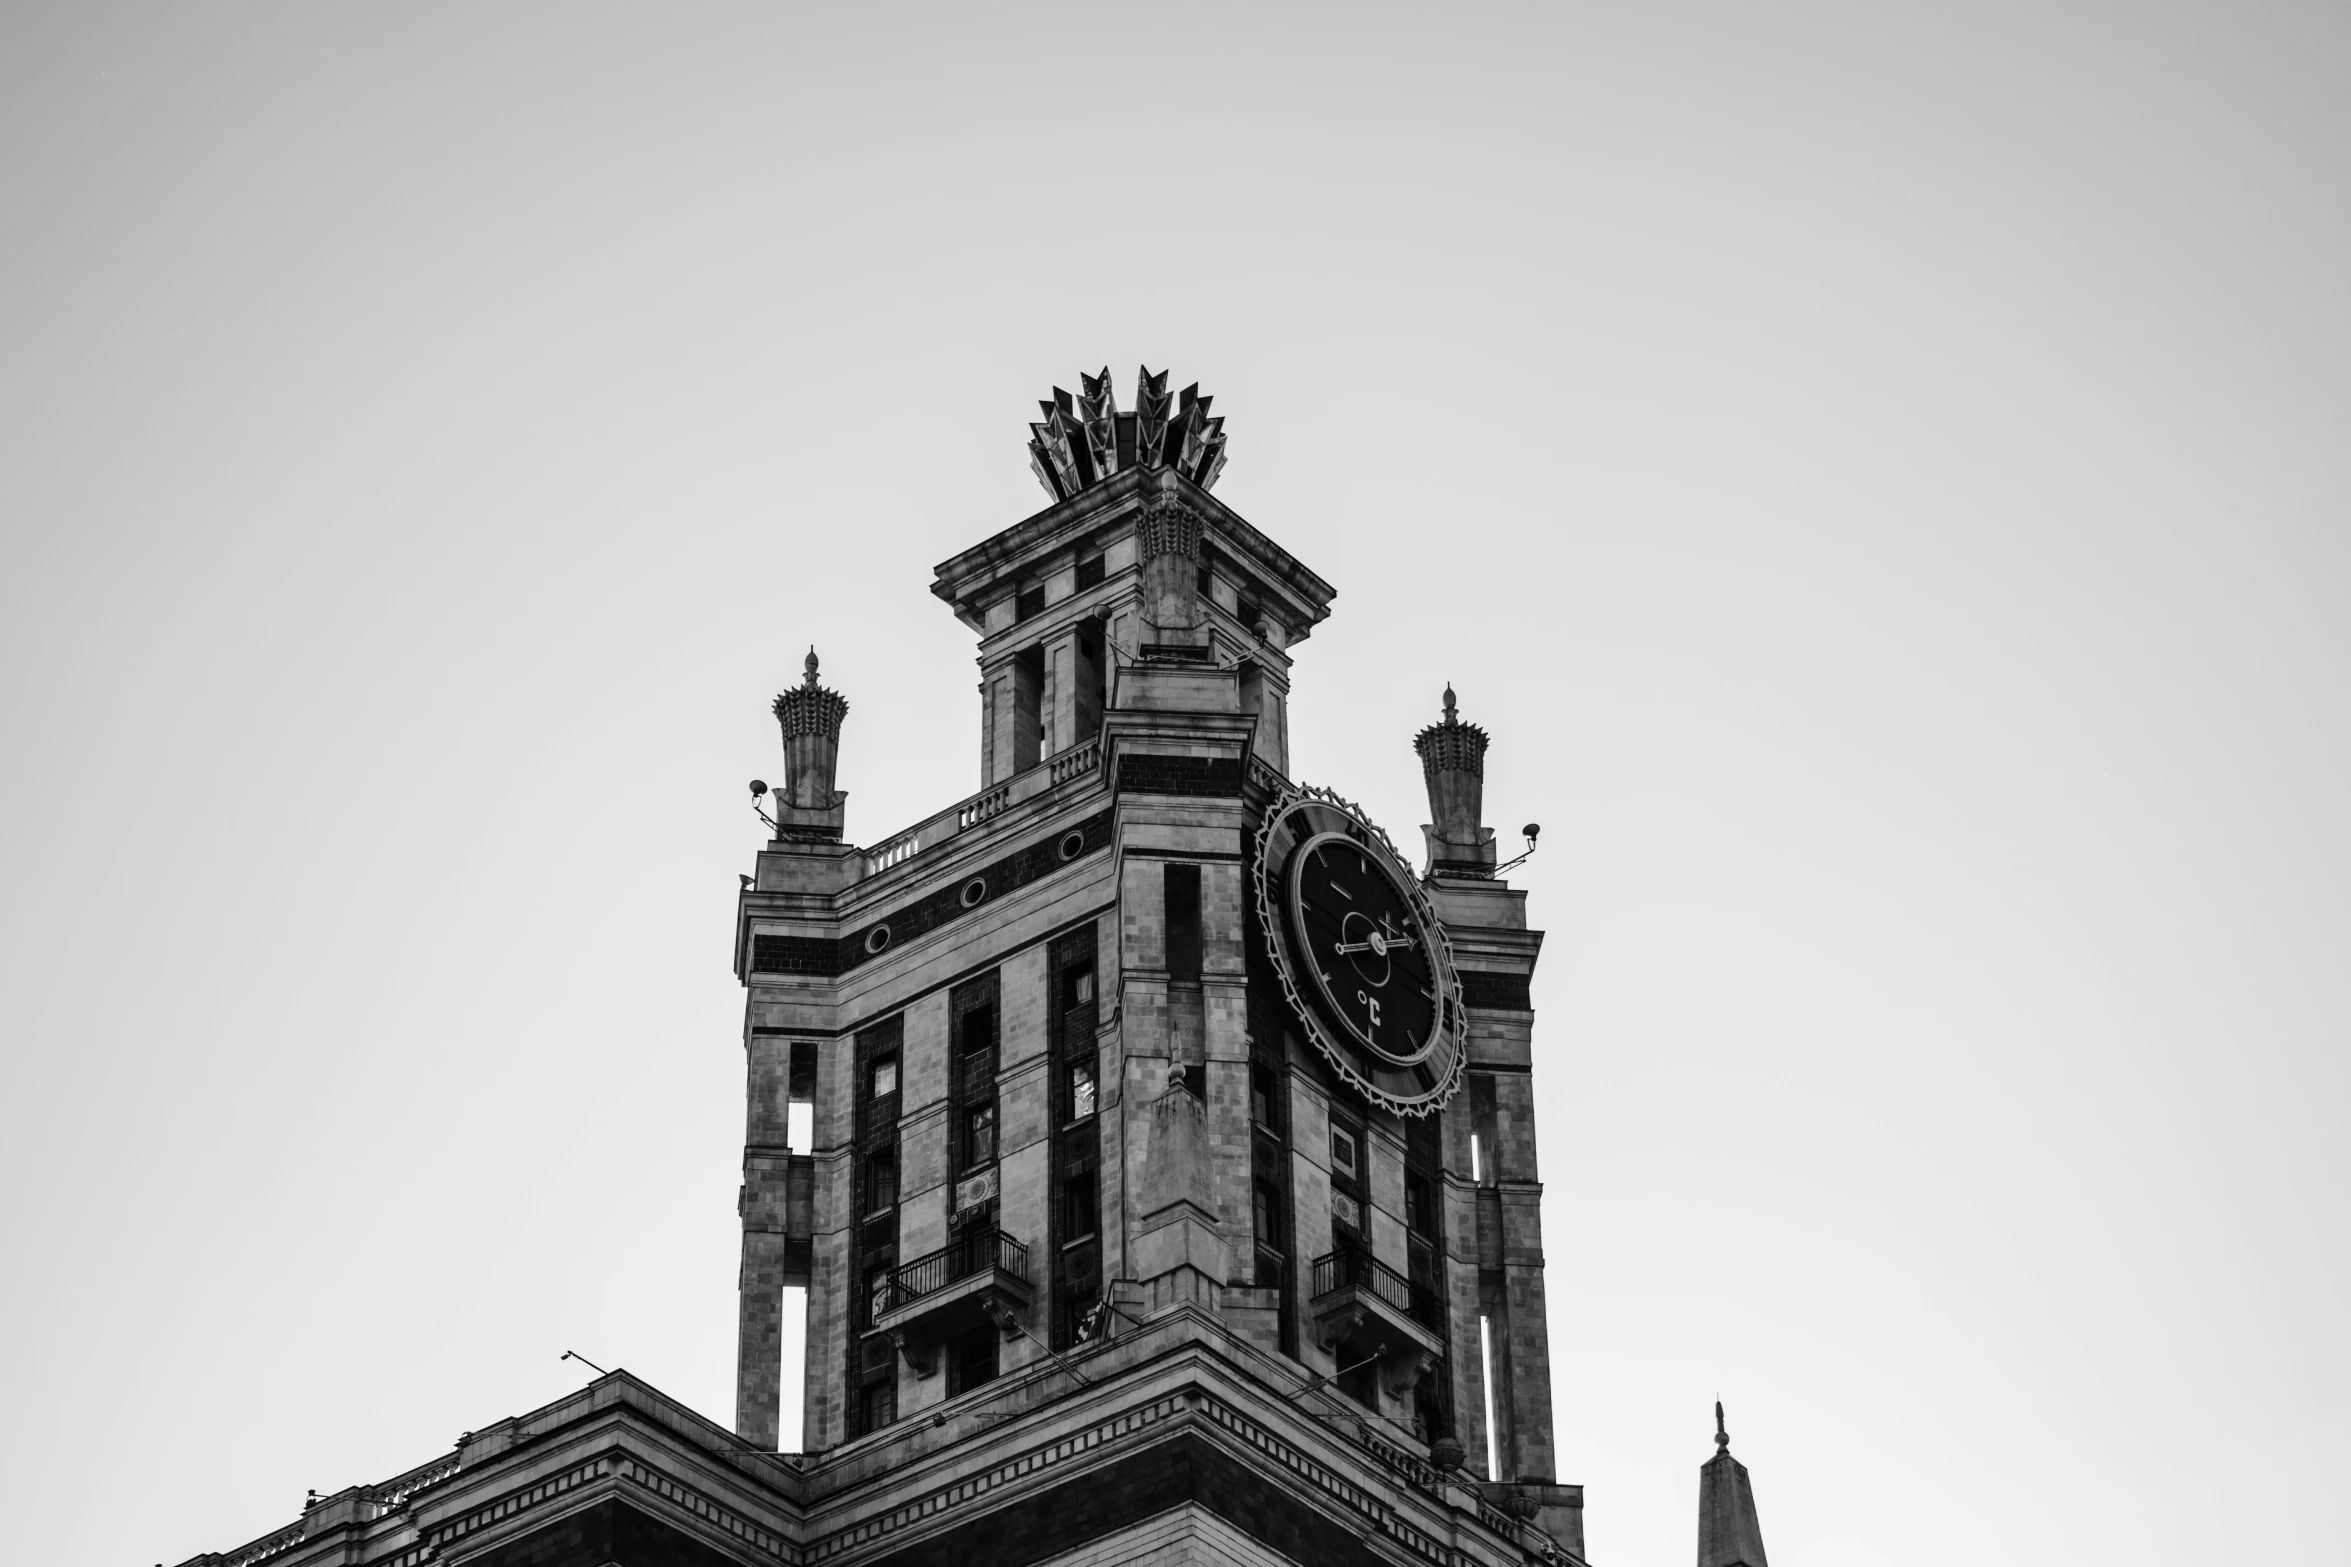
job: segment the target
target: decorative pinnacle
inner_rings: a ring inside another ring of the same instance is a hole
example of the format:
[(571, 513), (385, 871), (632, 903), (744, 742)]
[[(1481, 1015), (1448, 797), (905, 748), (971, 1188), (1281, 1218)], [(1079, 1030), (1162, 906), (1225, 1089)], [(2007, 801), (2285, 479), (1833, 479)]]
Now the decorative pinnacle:
[(1440, 772), (1461, 772), (1482, 778), (1482, 759), (1488, 744), (1488, 735), (1480, 726), (1463, 722), (1458, 718), (1456, 696), (1449, 682), (1444, 689), (1443, 716), (1439, 723), (1424, 728), (1415, 738), (1414, 745), (1424, 763), (1424, 774), (1431, 778)]
[(1172, 396), (1167, 390), (1168, 372), (1140, 371), (1134, 411), (1119, 411), (1108, 367), (1099, 376), (1080, 375), (1081, 394), (1074, 398), (1059, 386), (1039, 406), (1044, 418), (1030, 425), (1031, 468), (1052, 499), (1062, 501), (1129, 468), (1179, 474), (1204, 490), (1211, 487), (1226, 461), (1222, 417), (1210, 417), (1211, 398), (1199, 395), (1197, 382)]
[(802, 684), (788, 688), (776, 696), (772, 709), (787, 739), (796, 734), (823, 734), (836, 738), (849, 705), (842, 696), (819, 686), (819, 659), (812, 644), (805, 661)]
[(1725, 1425), (1723, 1405), (1718, 1399), (1715, 1404), (1715, 1411), (1717, 1423), (1717, 1431), (1715, 1437), (1715, 1443), (1720, 1453), (1727, 1455), (1728, 1449), (1728, 1439)]

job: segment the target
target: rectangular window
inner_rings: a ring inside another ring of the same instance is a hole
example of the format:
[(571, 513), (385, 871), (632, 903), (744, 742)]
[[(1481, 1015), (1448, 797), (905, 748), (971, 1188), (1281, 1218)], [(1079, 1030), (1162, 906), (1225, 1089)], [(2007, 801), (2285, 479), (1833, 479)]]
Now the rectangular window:
[(1042, 584), (1020, 592), (1016, 600), (1016, 622), (1023, 622), (1040, 614), (1045, 606), (1045, 590)]
[(999, 1333), (992, 1325), (975, 1329), (952, 1341), (948, 1351), (948, 1393), (951, 1397), (991, 1382), (998, 1374)]
[(897, 1202), (897, 1172), (894, 1146), (867, 1156), (865, 1163), (865, 1190), (863, 1212), (871, 1214), (888, 1209)]
[(863, 1390), (860, 1412), (860, 1424), (863, 1432), (868, 1433), (878, 1430), (894, 1421), (896, 1416), (895, 1380), (884, 1380), (869, 1385)]
[(1065, 989), (1064, 1004), (1065, 1010), (1090, 1009), (1095, 999), (1094, 974), (1091, 964), (1084, 964), (1068, 969), (1064, 981)]
[(977, 1056), (994, 1050), (997, 1043), (995, 1010), (992, 1003), (983, 1002), (971, 1006), (960, 1017), (958, 1051), (967, 1063)]
[(1251, 1064), (1251, 1112), (1253, 1124), (1262, 1131), (1278, 1137), (1281, 1129), (1277, 1118), (1281, 1101), (1279, 1075), (1270, 1064), (1261, 1061)]
[(1255, 1185), (1253, 1200), (1253, 1221), (1257, 1246), (1262, 1251), (1278, 1254), (1284, 1251), (1281, 1222), (1283, 1205), (1279, 1193), (1268, 1183), (1260, 1182)]
[(1164, 870), (1164, 907), (1168, 970), (1172, 979), (1196, 981), (1202, 976), (1202, 952), (1200, 868), (1197, 864), (1169, 863)]
[(965, 1149), (964, 1168), (968, 1170), (992, 1163), (996, 1156), (997, 1106), (992, 1101), (971, 1107), (965, 1116)]
[(1409, 1230), (1418, 1235), (1433, 1235), (1436, 1230), (1432, 1184), (1423, 1175), (1408, 1172), (1405, 1185), (1406, 1224)]
[(1067, 1084), (1068, 1121), (1076, 1121), (1096, 1114), (1097, 1083), (1097, 1068), (1092, 1061), (1081, 1060), (1071, 1063), (1068, 1069)]
[(874, 1060), (869, 1073), (868, 1092), (870, 1098), (879, 1099), (896, 1093), (898, 1084), (898, 1063), (895, 1055)]
[(991, 1163), (996, 1156), (996, 1079), (1000, 1033), (999, 977), (992, 972), (955, 987), (950, 993), (950, 1164), (958, 1173)]
[(1080, 559), (1076, 564), (1075, 585), (1079, 591), (1101, 584), (1105, 578), (1105, 563), (1103, 557), (1096, 555)]
[(1062, 1186), (1062, 1235), (1065, 1242), (1091, 1237), (1097, 1232), (1099, 1208), (1095, 1175), (1091, 1169), (1064, 1179)]
[(1358, 1177), (1358, 1147), (1356, 1138), (1352, 1133), (1334, 1126), (1331, 1131), (1331, 1167), (1334, 1175), (1353, 1181)]

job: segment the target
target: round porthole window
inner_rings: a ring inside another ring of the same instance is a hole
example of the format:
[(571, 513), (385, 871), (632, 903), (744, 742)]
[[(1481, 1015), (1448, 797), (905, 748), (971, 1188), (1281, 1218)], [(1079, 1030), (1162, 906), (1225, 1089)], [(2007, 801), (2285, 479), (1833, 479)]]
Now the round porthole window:
[(889, 926), (882, 924), (872, 928), (866, 936), (864, 944), (866, 954), (880, 954), (891, 942), (891, 932)]
[(963, 907), (968, 909), (977, 906), (987, 896), (987, 885), (984, 878), (974, 877), (963, 886), (960, 893), (960, 900)]
[(1072, 860), (1083, 852), (1085, 844), (1083, 831), (1073, 830), (1064, 835), (1059, 844), (1060, 858), (1064, 861)]

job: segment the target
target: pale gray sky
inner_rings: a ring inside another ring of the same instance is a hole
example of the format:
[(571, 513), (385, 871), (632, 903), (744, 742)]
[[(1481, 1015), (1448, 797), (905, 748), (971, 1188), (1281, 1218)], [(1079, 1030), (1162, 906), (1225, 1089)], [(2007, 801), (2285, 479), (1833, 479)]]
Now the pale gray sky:
[(1547, 829), (1524, 881), (1548, 943), (1536, 989), (1560, 1477), (1589, 1485), (1589, 1545), (1602, 1567), (1684, 1563), (1718, 1395), (1780, 1567), (2324, 1560), (2345, 1467), (2350, 871), (2345, 415), (2351, 414), (2351, 12), (2317, 4), (917, 8), (16, 6), (0, 17), (0, 984), (5, 986), (0, 1469), (8, 1560), (140, 1564), (232, 1545), (294, 1517), (304, 1491), (381, 1478), (577, 1384), (566, 1347), (730, 1414), (741, 1072), (730, 911), (758, 838), (742, 782), (780, 767), (767, 702), (813, 640), (852, 706), (841, 765), (853, 836), (872, 842), (976, 787), (972, 639), (926, 591), (931, 564), (1039, 507), (1022, 426), (1053, 383), (1146, 360), (1214, 393), (1232, 444), (1221, 495), (1340, 589), (1297, 667), (1296, 771), (1363, 800), (1401, 841), (1425, 815), (1410, 741), (1449, 678), (1492, 734), (1489, 820)]

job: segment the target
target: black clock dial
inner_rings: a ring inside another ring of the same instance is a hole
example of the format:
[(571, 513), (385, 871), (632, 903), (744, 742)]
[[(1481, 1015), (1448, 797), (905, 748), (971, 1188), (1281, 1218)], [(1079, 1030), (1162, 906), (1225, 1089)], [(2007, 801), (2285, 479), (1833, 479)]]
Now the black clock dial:
[(1383, 833), (1351, 805), (1325, 790), (1307, 787), (1285, 792), (1270, 802), (1257, 839), (1252, 874), (1260, 929), (1273, 967), (1301, 1030), (1337, 1074), (1374, 1103), (1403, 1115), (1425, 1115), (1440, 1108), (1460, 1086), (1465, 1058), (1465, 1013), (1447, 939), (1424, 894)]
[(1425, 928), (1386, 868), (1363, 843), (1343, 832), (1324, 832), (1294, 850), (1289, 878), (1291, 911), (1301, 951), (1324, 1001), (1357, 1042), (1386, 1063), (1405, 1067), (1427, 1056), (1440, 1013)]

